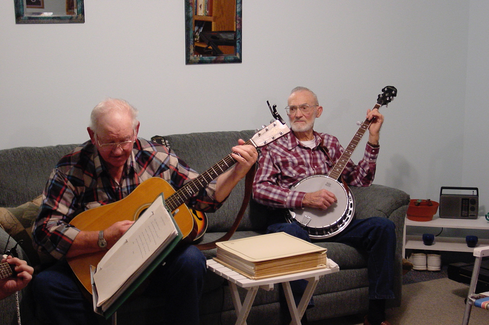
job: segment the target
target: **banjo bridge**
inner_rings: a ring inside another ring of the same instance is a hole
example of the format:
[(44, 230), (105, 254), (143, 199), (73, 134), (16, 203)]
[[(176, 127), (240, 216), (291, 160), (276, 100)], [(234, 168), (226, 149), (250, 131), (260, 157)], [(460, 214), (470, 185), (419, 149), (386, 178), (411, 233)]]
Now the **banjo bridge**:
[(311, 221), (311, 217), (307, 215), (305, 215), (302, 217), (302, 221), (300, 222), (303, 226), (307, 226)]

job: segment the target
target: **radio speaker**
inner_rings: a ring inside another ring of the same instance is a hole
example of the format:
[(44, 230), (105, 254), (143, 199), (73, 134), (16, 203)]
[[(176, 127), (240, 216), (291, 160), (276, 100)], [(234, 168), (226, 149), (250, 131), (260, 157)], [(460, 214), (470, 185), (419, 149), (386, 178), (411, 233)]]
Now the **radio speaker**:
[(440, 218), (472, 219), (478, 219), (478, 188), (474, 187), (441, 187), (440, 193), (439, 214)]

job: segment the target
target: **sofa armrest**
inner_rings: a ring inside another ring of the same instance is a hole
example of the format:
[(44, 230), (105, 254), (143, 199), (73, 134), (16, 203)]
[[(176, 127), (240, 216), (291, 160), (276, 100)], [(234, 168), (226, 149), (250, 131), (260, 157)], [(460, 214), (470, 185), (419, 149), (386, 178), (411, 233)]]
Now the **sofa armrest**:
[[(376, 216), (390, 218), (397, 226), (404, 225), (404, 220), (410, 200), (410, 196), (402, 190), (381, 185), (374, 184), (368, 187), (351, 187), (356, 206), (356, 218), (362, 219)], [(402, 218), (402, 220), (397, 219)]]

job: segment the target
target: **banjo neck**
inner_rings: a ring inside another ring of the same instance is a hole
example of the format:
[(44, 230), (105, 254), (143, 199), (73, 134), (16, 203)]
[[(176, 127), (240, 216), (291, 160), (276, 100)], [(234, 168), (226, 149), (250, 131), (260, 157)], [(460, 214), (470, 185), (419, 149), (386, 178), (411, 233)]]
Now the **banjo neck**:
[[(372, 122), (367, 119), (362, 123), (352, 139), (340, 157), (338, 161), (330, 172), (328, 176), (336, 180), (338, 180), (357, 146), (361, 140), (363, 136), (368, 129)], [(378, 103), (372, 109), (379, 109), (382, 105)]]

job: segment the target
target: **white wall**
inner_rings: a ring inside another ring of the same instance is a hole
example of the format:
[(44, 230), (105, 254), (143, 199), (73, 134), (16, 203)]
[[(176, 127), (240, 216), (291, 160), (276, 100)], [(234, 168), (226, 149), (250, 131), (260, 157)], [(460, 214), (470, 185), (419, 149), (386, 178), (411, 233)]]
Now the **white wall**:
[[(62, 143), (78, 143), (85, 140), (89, 112), (94, 105), (107, 96), (124, 98), (140, 109), (141, 136), (148, 138), (155, 134), (165, 134), (220, 130), (253, 129), (270, 122), (266, 99), (282, 108), (293, 86), (303, 85), (315, 90), (326, 111), (317, 123), (317, 129), (337, 135), (346, 147), (358, 128), (356, 122), (364, 119), (366, 110), (372, 107), (383, 86), (392, 84), (398, 88), (398, 98), (387, 108), (381, 108), (386, 119), (381, 136), (381, 151), (376, 182), (405, 190), (414, 198), (438, 199), (440, 186), (478, 186), (481, 190), (481, 206), (489, 197), (486, 191), (488, 180), (482, 162), (489, 155), (483, 144), (486, 116), (484, 87), (487, 83), (487, 26), (488, 2), (474, 1), (305, 0), (301, 1), (243, 0), (243, 64), (184, 65), (184, 1), (85, 0), (86, 23), (82, 24), (47, 25), (15, 25), (13, 1), (0, 1), (0, 106), (2, 111), (0, 149), (21, 146), (41, 146)], [(363, 148), (363, 143), (353, 156), (357, 160)]]

